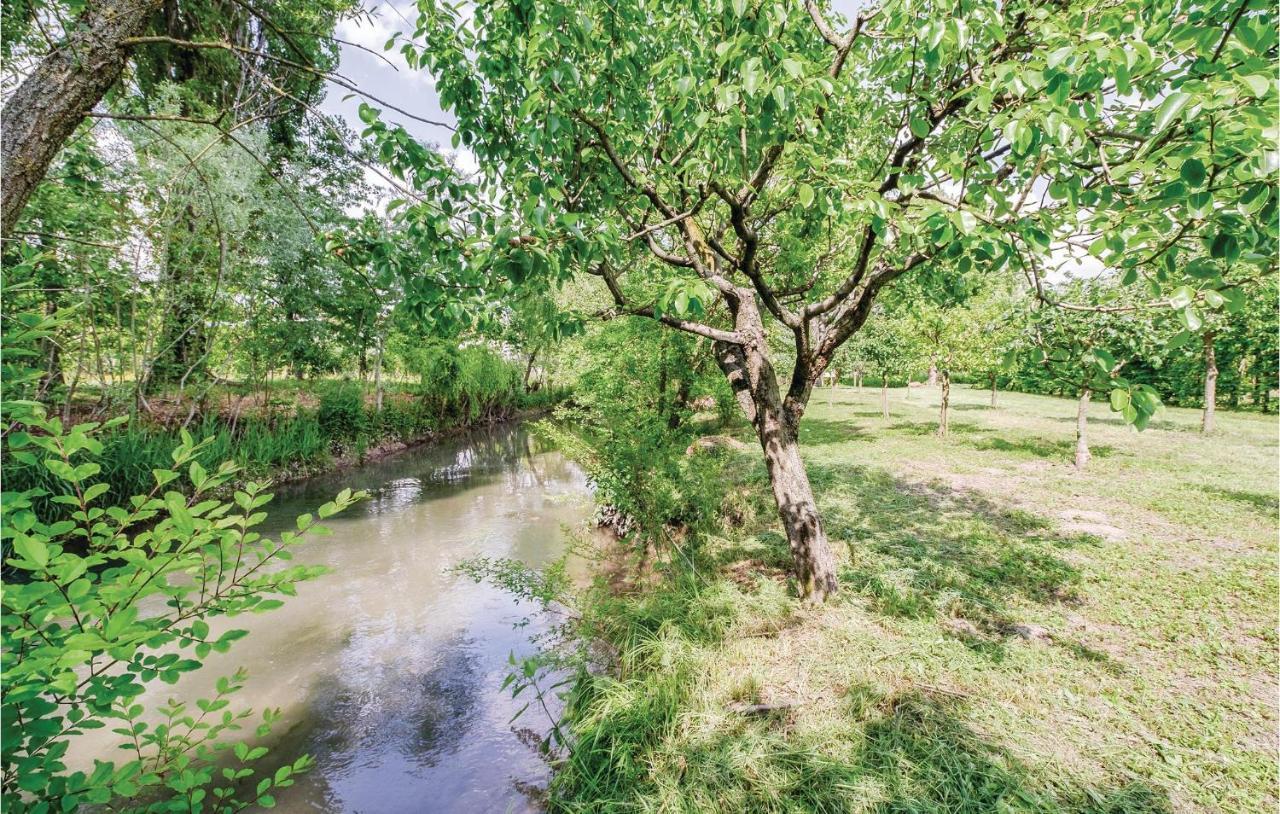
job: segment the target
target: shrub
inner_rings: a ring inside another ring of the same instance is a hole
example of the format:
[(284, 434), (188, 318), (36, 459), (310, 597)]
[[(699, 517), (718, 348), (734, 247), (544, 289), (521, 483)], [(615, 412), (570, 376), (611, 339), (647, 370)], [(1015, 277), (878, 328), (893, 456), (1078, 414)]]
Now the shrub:
[[(194, 710), (175, 702), (158, 708), (159, 724), (139, 700), (157, 682), (172, 684), (184, 673), (199, 670), (210, 652), (224, 652), (247, 632), (233, 629), (214, 637), (210, 631), (210, 618), (270, 611), (295, 592), (297, 583), (323, 574), (324, 566), (284, 566), (303, 537), (325, 532), (310, 514), (298, 517), (297, 530), (270, 541), (254, 530), (267, 516), (260, 510), (272, 497), (250, 482), (227, 503), (208, 497), (230, 483), (238, 467), (226, 462), (210, 473), (198, 460), (215, 439), (195, 443), (185, 431), (168, 467), (154, 469), (151, 489), (119, 505), (102, 505), (109, 488), (97, 459), (106, 449), (97, 436), (120, 421), (67, 428), (32, 405), (6, 427), (10, 457), (28, 466), (41, 466), (53, 475), (45, 488), (3, 494), (0, 539), (9, 555), (0, 612), (4, 690), (0, 708), (0, 787), (8, 811), (72, 811), (82, 804), (107, 805), (114, 811), (228, 810), (275, 805), (269, 790), (292, 784), (291, 775), (311, 765), (304, 756), (253, 783), (254, 765), (267, 751), (235, 740), (251, 713), (231, 710), (229, 697), (243, 684), (243, 672), (218, 679), (215, 696), (197, 701)], [(71, 741), (85, 731), (106, 727), (121, 737), (132, 757), (120, 763), (96, 761), (93, 771), (70, 771), (63, 760)], [(32, 501), (40, 494), (71, 510), (68, 519), (49, 520)], [(363, 497), (345, 490), (316, 513), (323, 519)], [(254, 732), (265, 736), (276, 715), (267, 710)], [(177, 490), (183, 477), (189, 482), (189, 494)]]
[(343, 382), (325, 388), (321, 391), (317, 416), (321, 432), (328, 438), (349, 441), (354, 440), (366, 432), (368, 424), (364, 403), (363, 393), (359, 385), (353, 382)]

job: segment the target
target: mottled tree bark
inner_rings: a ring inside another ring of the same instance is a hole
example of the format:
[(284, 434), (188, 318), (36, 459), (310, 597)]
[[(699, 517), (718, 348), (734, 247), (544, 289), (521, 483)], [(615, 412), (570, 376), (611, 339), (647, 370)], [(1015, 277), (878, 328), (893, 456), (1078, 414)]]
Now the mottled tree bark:
[(882, 414), (885, 421), (890, 420), (889, 403), (888, 380), (887, 374), (882, 376), (881, 400)]
[[(750, 339), (742, 344), (718, 341), (714, 345), (717, 363), (727, 378), (737, 400), (753, 426), (763, 451), (772, 490), (792, 556), (799, 594), (809, 603), (819, 604), (837, 590), (836, 560), (823, 529), (810, 483), (799, 451), (798, 426), (808, 392), (798, 397), (791, 393), (784, 399), (779, 389), (776, 372), (768, 357), (763, 322), (753, 300), (748, 295), (732, 304), (737, 332)], [(814, 371), (809, 378), (810, 383), (821, 371)]]
[(993, 373), (990, 378), (990, 405), (993, 409), (997, 407), (997, 376)]
[(69, 28), (70, 36), (47, 55), (6, 101), (0, 121), (0, 175), (3, 179), (3, 202), (0, 211), (0, 232), (9, 235), (37, 185), (44, 177), (51, 162), (76, 127), (120, 78), (128, 57), (127, 39), (141, 33), (149, 16), (161, 6), (160, 0), (94, 0)]
[(1207, 434), (1213, 431), (1214, 425), (1216, 402), (1216, 389), (1218, 374), (1214, 343), (1214, 336), (1212, 332), (1206, 332), (1203, 339), (1204, 345), (1205, 374), (1204, 393), (1204, 404), (1202, 416), (1202, 433)]
[(1076, 433), (1077, 437), (1074, 462), (1075, 466), (1078, 470), (1083, 470), (1092, 457), (1087, 440), (1087, 414), (1091, 396), (1091, 390), (1086, 388), (1081, 392), (1078, 403)]

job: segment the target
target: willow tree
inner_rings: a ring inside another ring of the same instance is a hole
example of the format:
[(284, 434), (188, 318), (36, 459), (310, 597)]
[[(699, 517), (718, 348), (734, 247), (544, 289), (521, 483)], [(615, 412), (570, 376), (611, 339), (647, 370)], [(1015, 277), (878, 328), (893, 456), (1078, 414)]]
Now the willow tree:
[[(483, 267), (506, 274), (514, 286), (587, 272), (599, 278), (620, 313), (636, 315), (712, 340), (718, 363), (760, 440), (802, 595), (817, 602), (837, 588), (836, 566), (800, 455), (796, 434), (813, 386), (841, 345), (862, 326), (878, 293), (904, 276), (1022, 271), (1039, 281), (1052, 258), (1107, 225), (1098, 261), (1162, 287), (1180, 242), (1211, 238), (1231, 215), (1232, 256), (1275, 236), (1269, 226), (1243, 225), (1234, 202), (1275, 209), (1261, 157), (1273, 140), (1265, 132), (1274, 92), (1274, 12), (1238, 2), (970, 0), (890, 0), (847, 21), (815, 1), (480, 0), (461, 14), (452, 4), (423, 0), (414, 44), (401, 46), (413, 62), (434, 74), (441, 104), (457, 118), (455, 145), (471, 148), (502, 214), (457, 260), (470, 276)], [(1212, 205), (1192, 217), (1178, 167), (1202, 170)], [(781, 372), (764, 339), (771, 321), (794, 343), (794, 366)], [(370, 129), (390, 156), (405, 139), (380, 123)]]

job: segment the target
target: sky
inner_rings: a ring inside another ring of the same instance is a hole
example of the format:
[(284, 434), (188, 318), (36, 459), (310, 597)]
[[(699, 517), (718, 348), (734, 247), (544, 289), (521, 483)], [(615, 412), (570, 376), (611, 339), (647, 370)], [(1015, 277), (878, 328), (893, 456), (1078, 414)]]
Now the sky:
[[(335, 35), (348, 43), (341, 44), (341, 58), (338, 72), (361, 90), (419, 117), (453, 123), (453, 117), (441, 110), (433, 80), (428, 71), (410, 68), (397, 50), (383, 51), (386, 41), (397, 33), (412, 31), (417, 12), (411, 0), (376, 0), (366, 4), (368, 18), (342, 20)], [(446, 128), (427, 125), (389, 109), (373, 99), (363, 99), (330, 82), (328, 94), (320, 107), (326, 113), (342, 115), (357, 134), (365, 128), (357, 113), (361, 100), (383, 110), (384, 121), (401, 125), (419, 140), (448, 150), (451, 132)]]

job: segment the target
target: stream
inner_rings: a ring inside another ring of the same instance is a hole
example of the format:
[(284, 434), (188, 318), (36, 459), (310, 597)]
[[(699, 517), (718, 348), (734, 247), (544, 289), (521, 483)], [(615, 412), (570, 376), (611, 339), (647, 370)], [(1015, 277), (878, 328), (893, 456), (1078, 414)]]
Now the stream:
[(531, 640), (550, 625), (535, 607), (450, 569), (475, 556), (517, 559), (532, 566), (545, 565), (565, 553), (569, 528), (582, 525), (592, 507), (583, 472), (556, 452), (543, 449), (525, 430), (513, 424), (402, 452), (362, 467), (276, 488), (264, 534), (293, 527), (294, 516), (314, 509), (344, 487), (369, 490), (372, 498), (324, 522), (334, 532), (298, 547), (295, 563), (325, 563), (332, 573), (301, 585), (297, 596), (273, 612), (238, 617), (214, 628), (246, 628), (251, 634), (173, 687), (162, 686), (143, 700), (151, 709), (170, 696), (190, 702), (211, 695), (214, 680), (243, 666), (249, 675), (244, 689), (232, 696), (232, 709), (253, 708), (255, 724), (264, 707), (279, 707), (282, 715), (268, 741), (276, 765), (309, 753), (317, 764), (290, 788), (273, 791), (277, 811), (376, 814), (419, 812), (537, 812), (537, 790), (545, 786), (550, 771), (522, 728), (544, 736), (550, 721), (534, 705), (516, 721), (510, 720), (527, 698), (514, 699), (501, 685), (509, 670), (508, 656), (533, 653)]

